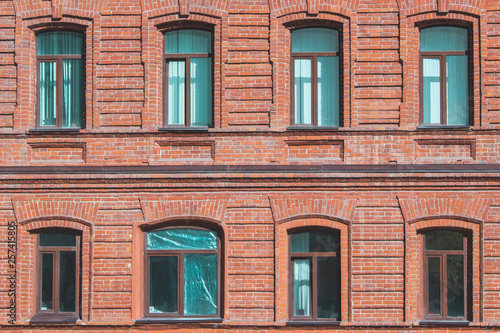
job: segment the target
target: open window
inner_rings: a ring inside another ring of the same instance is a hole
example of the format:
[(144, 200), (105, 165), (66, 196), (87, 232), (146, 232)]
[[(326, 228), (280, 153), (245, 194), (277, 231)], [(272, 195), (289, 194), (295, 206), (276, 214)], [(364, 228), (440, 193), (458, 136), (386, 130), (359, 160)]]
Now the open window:
[(208, 229), (198, 228), (186, 228), (177, 227), (152, 231), (146, 233), (146, 307), (145, 312), (147, 317), (180, 318), (186, 319), (205, 318), (220, 318), (220, 242), (217, 232)]
[(84, 33), (68, 31), (50, 31), (37, 34), (37, 67), (38, 73), (37, 92), (37, 128), (82, 128), (85, 102), (85, 70), (83, 53), (84, 49)]
[(164, 125), (170, 127), (174, 126), (195, 127), (211, 127), (213, 123), (213, 102), (212, 93), (213, 89), (212, 50), (212, 33), (204, 30), (185, 29), (169, 31), (164, 34), (165, 45), (164, 94)]
[(469, 262), (468, 249), (470, 246), (468, 237), (458, 230), (439, 229), (437, 230), (428, 231), (423, 234), (423, 250), (424, 318), (427, 320), (435, 320), (439, 321), (446, 320), (467, 320), (470, 309), (468, 309), (471, 288), (469, 284), (471, 279), (469, 272), (470, 266)]
[(420, 34), (420, 74), (421, 78), (420, 91), (421, 124), (433, 126), (468, 126), (471, 122), (471, 106), (472, 98), (470, 57), (468, 29), (462, 27), (446, 26), (438, 26), (421, 29)]
[(341, 83), (341, 52), (339, 40), (339, 31), (327, 28), (305, 28), (292, 31), (291, 53), (292, 99), (291, 105), (292, 111), (291, 117), (293, 126), (327, 126), (336, 127), (341, 126), (341, 95), (340, 91)]
[(289, 312), (291, 321), (340, 321), (341, 298), (340, 249), (340, 234), (337, 230), (315, 229), (314, 230), (297, 232), (289, 235), (290, 249), (289, 274)]
[(32, 323), (39, 322), (65, 322), (69, 323), (74, 322), (78, 319), (79, 307), (80, 248), (80, 236), (76, 234), (63, 231), (56, 230), (54, 231), (46, 231), (38, 235), (37, 256), (37, 309), (35, 317), (31, 321)]

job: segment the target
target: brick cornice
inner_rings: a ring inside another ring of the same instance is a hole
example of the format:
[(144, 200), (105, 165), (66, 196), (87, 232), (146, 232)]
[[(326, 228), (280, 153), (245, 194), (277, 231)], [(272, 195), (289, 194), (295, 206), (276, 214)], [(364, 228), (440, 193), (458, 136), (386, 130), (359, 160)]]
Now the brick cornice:
[(216, 199), (207, 198), (201, 199), (194, 199), (174, 197), (166, 197), (161, 199), (153, 198), (141, 198), (140, 200), (143, 213), (147, 224), (153, 224), (170, 220), (202, 220), (220, 223), (223, 219), (228, 201), (228, 198)]
[(56, 219), (80, 222), (86, 224), (90, 224), (94, 222), (99, 206), (99, 201), (85, 201), (77, 199), (70, 199), (66, 200), (58, 198), (45, 199), (32, 198), (34, 199), (15, 198), (11, 200), (17, 222), (21, 224), (36, 221), (41, 221), (49, 219)]
[(337, 220), (346, 223), (351, 223), (357, 203), (357, 199), (343, 199), (321, 198), (310, 198), (298, 196), (278, 196), (274, 197), (270, 197), (270, 202), (274, 221), (280, 223), (301, 218), (323, 218), (333, 220)]
[(457, 219), (475, 222), (480, 222), (484, 221), (487, 211), (491, 204), (491, 199), (481, 198), (458, 198), (454, 197), (446, 198), (430, 198), (398, 197), (399, 204), (404, 218), (406, 222), (411, 223), (428, 219), (446, 218), (449, 219)]

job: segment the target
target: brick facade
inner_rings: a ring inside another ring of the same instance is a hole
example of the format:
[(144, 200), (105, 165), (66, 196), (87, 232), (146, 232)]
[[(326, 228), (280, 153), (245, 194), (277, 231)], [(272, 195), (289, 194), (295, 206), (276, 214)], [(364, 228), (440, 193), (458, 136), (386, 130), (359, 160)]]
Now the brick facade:
[[(0, 252), (0, 330), (10, 330), (12, 268), (8, 263), (9, 225), (17, 226), (15, 329), (45, 331), (49, 326), (29, 324), (36, 311), (37, 280), (36, 232), (54, 228), (75, 230), (81, 234), (79, 293), (79, 319), (77, 324), (49, 329), (126, 331), (165, 330), (276, 330), (387, 331), (495, 331), (500, 329), (500, 15), (500, 2), (491, 0), (135, 0), (1, 0), (0, 5)], [(145, 232), (163, 227), (203, 225), (218, 231), (221, 245), (220, 321), (209, 323), (140, 323), (145, 314)], [(419, 30), (427, 23), (468, 26), (472, 48), (470, 58), (472, 108), (470, 126), (421, 128), (419, 112)], [(338, 129), (291, 126), (291, 30), (309, 26), (333, 27), (340, 32), (342, 125)], [(336, 229), (340, 235), (341, 319), (333, 325), (289, 325), (289, 231), (309, 226)], [(163, 120), (164, 33), (177, 28), (205, 27), (213, 32), (213, 127), (201, 130), (165, 128)], [(37, 86), (36, 35), (48, 29), (78, 28), (85, 35), (85, 109), (83, 129), (74, 131), (48, 130), (36, 128)], [(424, 326), (422, 303), (423, 273), (421, 232), (438, 228), (454, 228), (470, 235), (470, 316), (468, 324), (435, 323)]]

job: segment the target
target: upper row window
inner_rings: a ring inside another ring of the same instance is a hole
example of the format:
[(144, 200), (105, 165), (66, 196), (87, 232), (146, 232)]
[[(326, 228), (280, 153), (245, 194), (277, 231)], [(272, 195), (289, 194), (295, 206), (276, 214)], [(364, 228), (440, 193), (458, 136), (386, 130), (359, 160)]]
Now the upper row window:
[[(292, 89), (291, 98), (291, 125), (342, 127), (342, 51), (338, 30), (325, 28), (303, 28), (291, 32), (291, 56)], [(420, 35), (420, 103), (421, 109), (420, 124), (425, 125), (470, 125), (470, 62), (468, 30), (460, 27), (440, 26), (422, 29)], [(171, 127), (211, 127), (213, 123), (213, 68), (212, 33), (204, 30), (185, 29), (166, 32), (164, 36), (164, 125)], [(37, 107), (38, 111), (37, 128), (83, 128), (85, 79), (84, 58), (84, 33), (65, 31), (52, 31), (39, 34), (37, 38), (38, 92)]]
[(37, 127), (46, 128), (81, 128), (84, 108), (84, 62), (83, 58), (84, 40), (82, 33), (65, 31), (53, 31), (39, 34), (37, 38), (37, 61), (39, 70), (38, 75), (38, 114)]

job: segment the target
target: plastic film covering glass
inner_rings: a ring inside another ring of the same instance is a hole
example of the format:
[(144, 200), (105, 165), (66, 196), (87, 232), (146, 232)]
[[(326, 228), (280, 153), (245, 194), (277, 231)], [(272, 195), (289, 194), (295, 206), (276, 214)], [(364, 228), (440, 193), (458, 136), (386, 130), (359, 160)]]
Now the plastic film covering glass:
[(147, 237), (147, 250), (187, 250), (194, 249), (217, 250), (217, 233), (213, 231), (198, 229), (186, 229), (181, 228), (177, 229), (167, 229), (148, 232)]
[(439, 251), (446, 250), (463, 250), (463, 234), (457, 231), (449, 230), (436, 230), (434, 231), (430, 231), (425, 234), (426, 250), (435, 250)]
[(337, 252), (340, 248), (339, 240), (339, 236), (337, 232), (333, 232), (327, 231), (320, 230), (316, 231), (313, 231), (294, 234), (291, 237), (291, 253), (304, 252)]
[(429, 124), (437, 124), (441, 123), (441, 94), (440, 71), (440, 58), (423, 58), (423, 91), (424, 123)]
[(307, 28), (293, 31), (292, 34), (292, 52), (338, 52), (339, 48), (338, 35), (338, 31), (332, 29), (322, 28)]
[(188, 29), (184, 30), (178, 30), (165, 33), (165, 54), (211, 53), (211, 40), (212, 42), (211, 32), (202, 30), (197, 30)]
[(170, 125), (185, 125), (185, 63), (184, 61), (168, 61), (168, 116), (167, 123)]
[(317, 318), (336, 319), (340, 319), (340, 266), (338, 257), (317, 257)]
[(448, 317), (464, 317), (465, 313), (464, 277), (464, 259), (463, 255), (447, 255), (447, 301)]
[(294, 86), (295, 94), (294, 92), (295, 104), (295, 124), (305, 124), (309, 125), (312, 124), (312, 88), (311, 59), (294, 59), (294, 71), (295, 75)]
[(175, 256), (149, 256), (149, 313), (178, 313), (178, 258)]
[(420, 35), (421, 51), (468, 51), (468, 32), (465, 28), (445, 26), (440, 26), (438, 27), (434, 27), (422, 29)]
[(339, 126), (339, 57), (318, 57), (317, 71), (318, 101), (318, 126)]
[(42, 246), (56, 246), (60, 247), (69, 246), (76, 246), (76, 236), (71, 234), (59, 233), (44, 233), (39, 235), (39, 245)]
[(294, 283), (293, 287), (294, 293), (294, 316), (310, 316), (311, 290), (311, 260), (307, 259), (297, 259), (293, 261), (294, 267)]
[(55, 126), (56, 124), (57, 89), (57, 66), (55, 62), (39, 62), (39, 97), (40, 117), (39, 121), (41, 126)]
[(42, 253), (41, 274), (41, 289), (40, 310), (53, 310), (53, 254), (49, 253)]
[(62, 31), (54, 31), (50, 32), (42, 33), (37, 36), (37, 55), (81, 55), (83, 52), (83, 47), (84, 43), (83, 34), (78, 32)]
[(212, 126), (212, 120), (211, 114), (212, 106), (212, 63), (211, 58), (191, 58), (190, 71), (190, 90), (191, 98), (190, 102), (191, 114), (191, 126)]
[(76, 310), (76, 255), (75, 251), (61, 251), (60, 254), (59, 279), (59, 312), (75, 312)]
[(469, 108), (468, 65), (468, 58), (466, 55), (458, 56), (454, 56), (448, 55), (446, 58), (446, 71), (447, 75), (446, 79), (447, 89), (447, 125), (469, 125)]
[(184, 314), (189, 316), (198, 315), (217, 315), (217, 283), (218, 279), (217, 258), (217, 254), (185, 254), (184, 271)]

